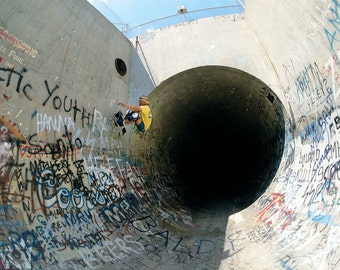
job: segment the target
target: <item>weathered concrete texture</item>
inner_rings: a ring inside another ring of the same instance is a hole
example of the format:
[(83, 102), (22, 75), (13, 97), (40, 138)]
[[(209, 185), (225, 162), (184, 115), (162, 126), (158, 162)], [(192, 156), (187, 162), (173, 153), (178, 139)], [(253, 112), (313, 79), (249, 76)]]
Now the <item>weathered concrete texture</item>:
[[(2, 269), (223, 269), (227, 270), (308, 269), (340, 269), (339, 239), (340, 233), (339, 198), (339, 164), (338, 56), (337, 1), (276, 1), (274, 6), (271, 0), (247, 1), (245, 14), (207, 18), (161, 29), (130, 40), (123, 35), (85, 1), (73, 0), (48, 1), (36, 0), (1, 0), (0, 5), (0, 135), (1, 239), (0, 260)], [(151, 130), (142, 137), (130, 126), (125, 134), (112, 124), (112, 114), (121, 108), (116, 104), (120, 101), (136, 103), (142, 93), (150, 96), (154, 119)]]

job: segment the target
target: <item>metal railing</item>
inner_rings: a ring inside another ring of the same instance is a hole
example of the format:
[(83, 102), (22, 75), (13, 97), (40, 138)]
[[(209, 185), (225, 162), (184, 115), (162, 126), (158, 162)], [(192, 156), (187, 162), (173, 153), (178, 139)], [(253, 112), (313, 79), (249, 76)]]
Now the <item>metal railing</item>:
[[(198, 10), (190, 11), (185, 10), (184, 12), (179, 10), (177, 14), (172, 15), (164, 17), (154, 20), (129, 28), (129, 26), (125, 24), (123, 28), (119, 30), (127, 37), (131, 38), (147, 33), (154, 30), (163, 28), (168, 26), (192, 21), (203, 18), (233, 14), (244, 14), (244, 4), (245, 0), (236, 0), (237, 4), (233, 5), (216, 7), (202, 9)], [(114, 25), (119, 29), (119, 23)]]

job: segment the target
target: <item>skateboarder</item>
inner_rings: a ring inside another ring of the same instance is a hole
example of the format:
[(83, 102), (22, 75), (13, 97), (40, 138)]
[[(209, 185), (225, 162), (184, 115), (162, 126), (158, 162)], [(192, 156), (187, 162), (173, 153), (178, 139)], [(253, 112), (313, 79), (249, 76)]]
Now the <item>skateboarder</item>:
[(126, 124), (136, 123), (135, 124), (138, 130), (142, 132), (146, 132), (149, 129), (152, 122), (152, 114), (151, 110), (149, 106), (149, 98), (146, 96), (143, 96), (139, 97), (139, 106), (130, 105), (126, 103), (122, 102), (118, 103), (120, 105), (128, 109), (127, 113), (123, 119), (123, 113), (120, 111), (116, 114), (114, 118), (116, 127), (117, 126), (123, 127)]

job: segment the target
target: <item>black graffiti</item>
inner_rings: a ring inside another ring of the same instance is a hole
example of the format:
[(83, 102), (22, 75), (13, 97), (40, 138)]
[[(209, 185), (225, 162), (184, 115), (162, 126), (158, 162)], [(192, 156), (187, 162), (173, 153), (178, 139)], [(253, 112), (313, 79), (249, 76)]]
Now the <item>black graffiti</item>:
[[(16, 92), (19, 93), (20, 93), (21, 90), (28, 100), (32, 101), (32, 98), (29, 96), (28, 91), (32, 89), (32, 86), (29, 84), (22, 86), (23, 75), (20, 73), (16, 71), (15, 72), (13, 68), (0, 68), (0, 72), (4, 72), (7, 77), (8, 78), (4, 78), (0, 76), (0, 82), (2, 81), (6, 81), (6, 87), (9, 87), (13, 81), (13, 83), (17, 83), (16, 84)], [(15, 82), (14, 81), (14, 76), (18, 77), (17, 81)], [(22, 73), (26, 72), (27, 70), (24, 68), (22, 71)]]
[(59, 87), (57, 84), (52, 91), (50, 91), (49, 86), (47, 81), (45, 79), (45, 83), (46, 89), (49, 95), (46, 100), (41, 104), (44, 106), (45, 106), (47, 102), (53, 94)]
[(68, 132), (66, 125), (65, 128), (65, 132), (62, 136), (67, 138), (67, 142), (64, 142), (64, 140), (60, 138), (56, 140), (56, 143), (46, 143), (46, 144), (42, 146), (33, 142), (33, 137), (34, 139), (37, 135), (36, 133), (32, 135), (28, 138), (28, 144), (33, 147), (27, 148), (27, 152), (32, 155), (42, 154), (51, 155), (51, 158), (54, 159), (64, 158), (65, 159), (69, 157), (73, 158), (74, 151), (77, 150), (81, 149), (83, 146), (82, 142), (79, 138), (75, 138), (73, 143), (72, 134)]
[(73, 120), (76, 124), (77, 121), (78, 113), (81, 113), (82, 128), (83, 127), (90, 125), (92, 117), (92, 113), (88, 112), (86, 112), (85, 108), (80, 109), (77, 104), (77, 100), (69, 99), (67, 95), (62, 99), (61, 97), (57, 96), (52, 97), (54, 93), (59, 87), (57, 84), (51, 91), (48, 83), (45, 79), (45, 84), (48, 95), (48, 96), (42, 104), (44, 106), (46, 105), (48, 101), (52, 98), (52, 105), (55, 110), (59, 110), (63, 108), (64, 112), (71, 112), (73, 109)]
[[(111, 203), (100, 209), (100, 213), (104, 220), (108, 221), (113, 224), (116, 228), (120, 228), (126, 223), (130, 222), (134, 228), (140, 231), (146, 230), (146, 231), (150, 230), (150, 227), (155, 227), (156, 225), (155, 221), (152, 220), (150, 216), (145, 216), (145, 210), (137, 199), (134, 194), (128, 193), (123, 198), (113, 203)], [(149, 221), (144, 222), (145, 218)], [(142, 213), (143, 217), (139, 218)], [(151, 219), (152, 225), (150, 222)]]
[(61, 139), (58, 139), (56, 143), (48, 143), (43, 146), (41, 146), (32, 142), (32, 138), (33, 138), (38, 135), (36, 134), (32, 134), (34, 135), (30, 136), (29, 141), (28, 140), (29, 145), (36, 147), (34, 148), (30, 148), (26, 151), (31, 154), (34, 155), (43, 153), (47, 155), (51, 155), (52, 160), (53, 159), (66, 158), (69, 148), (64, 143)]
[[(52, 100), (52, 105), (55, 110), (59, 110), (63, 108), (65, 112), (69, 112), (73, 111), (73, 121), (76, 122), (79, 116), (81, 121), (83, 128), (90, 125), (93, 117), (93, 113), (88, 111), (84, 108), (79, 108), (77, 104), (77, 100), (70, 99), (66, 96), (62, 98), (56, 95), (55, 94), (57, 89), (59, 89), (59, 85), (55, 85), (52, 89), (46, 79), (44, 82), (46, 90), (48, 95), (42, 103), (43, 106), (46, 106), (49, 100)], [(29, 93), (33, 88), (30, 83), (24, 84), (23, 81), (24, 78), (23, 73), (27, 72), (27, 69), (24, 68), (21, 72), (15, 71), (14, 68), (0, 68), (0, 82), (6, 82), (5, 86), (9, 87), (14, 84), (17, 93), (23, 93), (27, 99), (31, 101), (33, 100)]]

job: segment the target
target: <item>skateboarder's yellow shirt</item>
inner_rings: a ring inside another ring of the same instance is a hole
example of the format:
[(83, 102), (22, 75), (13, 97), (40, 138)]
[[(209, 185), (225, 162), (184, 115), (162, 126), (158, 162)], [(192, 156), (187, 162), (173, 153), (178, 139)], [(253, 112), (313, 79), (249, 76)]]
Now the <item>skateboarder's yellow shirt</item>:
[(150, 107), (147, 105), (143, 105), (141, 106), (140, 106), (142, 110), (141, 113), (141, 117), (144, 124), (145, 130), (146, 131), (148, 130), (152, 122), (152, 115)]

